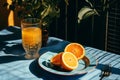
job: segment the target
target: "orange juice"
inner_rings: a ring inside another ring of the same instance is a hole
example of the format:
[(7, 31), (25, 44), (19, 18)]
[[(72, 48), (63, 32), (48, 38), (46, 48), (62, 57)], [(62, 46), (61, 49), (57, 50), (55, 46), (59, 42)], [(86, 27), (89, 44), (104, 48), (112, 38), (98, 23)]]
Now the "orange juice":
[(24, 48), (27, 53), (31, 55), (31, 54), (38, 53), (39, 49), (41, 48), (42, 42), (42, 32), (41, 28), (35, 27), (26, 27), (28, 28), (23, 28), (22, 31), (22, 43)]

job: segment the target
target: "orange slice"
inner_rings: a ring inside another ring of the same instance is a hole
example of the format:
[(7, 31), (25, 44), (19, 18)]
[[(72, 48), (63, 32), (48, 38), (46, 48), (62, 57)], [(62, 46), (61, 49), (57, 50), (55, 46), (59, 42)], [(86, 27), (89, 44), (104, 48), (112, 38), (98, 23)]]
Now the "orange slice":
[(52, 64), (60, 67), (65, 70), (70, 71), (77, 68), (78, 66), (78, 60), (74, 54), (70, 52), (60, 52), (60, 53), (52, 57), (50, 61)]
[(60, 52), (60, 53), (52, 57), (50, 61), (53, 65), (60, 66), (61, 64), (61, 57), (63, 52)]
[(61, 67), (66, 70), (70, 71), (76, 69), (78, 66), (78, 60), (74, 54), (70, 52), (64, 52), (62, 55)]
[(78, 60), (83, 58), (85, 55), (85, 50), (83, 46), (81, 44), (77, 43), (71, 43), (66, 46), (64, 51), (66, 52), (70, 52), (74, 54), (77, 58)]

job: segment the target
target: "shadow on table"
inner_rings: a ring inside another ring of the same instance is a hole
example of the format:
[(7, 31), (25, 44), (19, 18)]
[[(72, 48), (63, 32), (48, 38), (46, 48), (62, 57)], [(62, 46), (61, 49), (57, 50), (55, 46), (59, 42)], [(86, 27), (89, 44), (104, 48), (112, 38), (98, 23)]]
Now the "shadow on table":
[[(4, 48), (2, 47), (0, 47), (3, 52), (3, 54), (1, 51), (0, 56), (1, 54), (0, 59), (0, 63), (6, 63), (19, 60), (26, 60), (24, 57), (25, 52), (21, 44), (17, 44), (19, 45), (8, 46), (4, 46)], [(7, 44), (2, 43), (5, 45)]]
[(27, 60), (23, 57), (25, 56), (0, 56), (0, 64), (3, 63), (8, 63), (14, 61), (23, 60)]
[[(7, 27), (6, 29), (3, 29), (4, 30), (4, 32), (2, 32), (3, 34), (0, 34), (0, 41), (4, 42), (2, 41), (15, 40), (15, 39), (21, 39), (21, 30), (20, 27), (16, 27), (15, 25), (14, 27)], [(0, 31), (1, 32), (1, 31)], [(10, 33), (10, 34), (9, 34)]]
[(33, 74), (39, 78), (43, 78), (45, 80), (75, 80), (83, 76), (84, 75), (80, 75), (68, 76), (62, 76), (55, 74), (53, 74), (44, 70), (39, 66), (38, 61), (39, 60), (37, 60), (33, 61), (30, 65), (29, 68), (32, 74)]
[(0, 52), (6, 44), (5, 42), (0, 42)]
[(20, 27), (19, 27), (13, 26), (15, 27), (8, 27), (0, 31), (0, 52), (3, 48), (7, 48), (7, 46), (5, 45), (9, 44), (5, 41), (10, 41), (14, 40), (12, 41), (16, 40), (21, 39), (21, 32)]
[[(111, 72), (112, 74), (116, 74), (120, 75), (120, 69), (118, 68), (116, 68), (112, 66), (111, 68)], [(103, 67), (106, 65), (102, 64), (98, 64), (97, 67), (97, 69), (103, 70)]]
[(14, 45), (10, 44), (6, 44), (9, 45), (13, 45), (11, 46), (4, 46), (3, 50), (1, 50), (5, 52), (5, 54), (11, 54), (16, 56), (17, 55), (23, 55), (25, 52), (22, 46), (22, 44), (14, 44), (16, 45), (12, 44)]
[(66, 47), (67, 43), (68, 44), (70, 43), (67, 41), (55, 41), (55, 39), (52, 43), (52, 41), (47, 44), (46, 46), (41, 48), (39, 52), (41, 54), (42, 54), (48, 51), (55, 52), (56, 53), (63, 52), (65, 47)]

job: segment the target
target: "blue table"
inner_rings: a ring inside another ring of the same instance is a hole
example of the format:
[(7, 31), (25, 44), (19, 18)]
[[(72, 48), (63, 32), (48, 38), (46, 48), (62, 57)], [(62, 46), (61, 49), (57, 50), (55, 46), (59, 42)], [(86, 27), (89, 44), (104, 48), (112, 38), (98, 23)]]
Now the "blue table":
[[(62, 76), (54, 75), (50, 73), (45, 71), (39, 67), (38, 62), (38, 61), (34, 59), (32, 60), (28, 60), (24, 58), (21, 54), (23, 54), (25, 53), (22, 47), (21, 40), (21, 33), (20, 28), (16, 27), (11, 27), (0, 31), (0, 80), (63, 80), (63, 79), (67, 80), (99, 80), (100, 78), (101, 71), (104, 65), (106, 64), (110, 64), (111, 66), (111, 75), (107, 77), (104, 78), (104, 80), (120, 80), (120, 55), (118, 55), (114, 53), (103, 51), (95, 48), (89, 47), (85, 47), (86, 52), (87, 52), (92, 55), (95, 56), (98, 61), (98, 64), (96, 68), (91, 72), (89, 72), (83, 76), (78, 76), (77, 79), (75, 78), (62, 78), (65, 76)], [(63, 51), (64, 47), (69, 43), (68, 41), (64, 41), (64, 40), (53, 37), (49, 37), (46, 47), (42, 47), (42, 48), (39, 53), (42, 54), (48, 51), (57, 52)]]

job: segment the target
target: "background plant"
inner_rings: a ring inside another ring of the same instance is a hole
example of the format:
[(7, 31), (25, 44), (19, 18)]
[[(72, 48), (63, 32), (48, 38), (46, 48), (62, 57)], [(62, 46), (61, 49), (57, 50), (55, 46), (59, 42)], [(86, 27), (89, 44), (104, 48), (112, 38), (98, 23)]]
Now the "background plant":
[(67, 5), (68, 3), (68, 1), (66, 0), (12, 0), (12, 3), (11, 4), (5, 3), (4, 6), (9, 6), (9, 9), (14, 11), (17, 10), (18, 10), (17, 14), (19, 18), (23, 19), (26, 18), (30, 18), (28, 17), (32, 18), (32, 17), (41, 19), (42, 25), (43, 26), (47, 26), (51, 23), (52, 19), (57, 18), (60, 16), (60, 8), (59, 6), (61, 1), (64, 1)]

